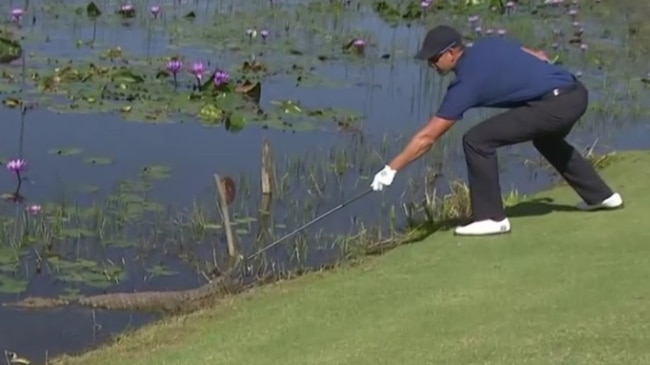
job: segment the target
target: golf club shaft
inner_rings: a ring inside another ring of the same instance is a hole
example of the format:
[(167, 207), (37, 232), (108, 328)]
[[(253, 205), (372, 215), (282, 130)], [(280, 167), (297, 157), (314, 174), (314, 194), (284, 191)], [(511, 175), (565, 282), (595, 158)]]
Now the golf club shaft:
[(333, 213), (339, 210), (357, 200), (363, 197), (373, 191), (372, 189), (368, 189), (362, 193), (348, 200), (333, 208), (314, 219), (282, 237), (265, 247), (259, 250), (253, 254), (248, 257), (247, 260), (253, 258), (282, 242), (288, 238), (298, 233), (307, 228), (313, 224), (323, 219)]

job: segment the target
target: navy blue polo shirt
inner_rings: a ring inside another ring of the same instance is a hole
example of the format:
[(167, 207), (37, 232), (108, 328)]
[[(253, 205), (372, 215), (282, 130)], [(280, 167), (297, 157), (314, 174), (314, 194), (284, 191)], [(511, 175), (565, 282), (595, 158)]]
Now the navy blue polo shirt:
[(555, 89), (569, 86), (575, 82), (573, 74), (559, 66), (545, 62), (522, 50), (522, 44), (513, 39), (505, 37), (487, 37), (477, 40), (471, 47), (467, 47), (458, 62), (455, 71), (456, 77), (450, 84), (436, 115), (442, 118), (450, 120), (460, 120), (468, 109), (475, 107), (512, 108), (523, 105), (525, 102), (537, 99)]

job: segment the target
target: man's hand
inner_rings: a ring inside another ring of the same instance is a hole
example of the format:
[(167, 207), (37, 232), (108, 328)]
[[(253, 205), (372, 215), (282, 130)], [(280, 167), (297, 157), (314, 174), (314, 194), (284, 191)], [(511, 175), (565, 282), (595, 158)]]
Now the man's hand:
[(390, 166), (386, 165), (383, 169), (376, 174), (370, 186), (375, 191), (381, 191), (384, 186), (390, 186), (397, 172), (397, 171), (391, 168)]

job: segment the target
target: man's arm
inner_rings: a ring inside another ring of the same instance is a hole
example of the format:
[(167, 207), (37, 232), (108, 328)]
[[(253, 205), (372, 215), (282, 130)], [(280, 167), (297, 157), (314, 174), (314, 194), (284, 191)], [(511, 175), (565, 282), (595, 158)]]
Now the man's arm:
[(415, 160), (419, 158), (429, 151), (433, 144), (450, 129), (455, 122), (462, 119), (464, 112), (476, 104), (476, 85), (461, 79), (455, 79), (449, 86), (446, 94), (435, 116), (419, 131), (414, 135), (403, 151), (394, 158), (388, 165), (392, 170), (399, 171)]
[(540, 50), (533, 50), (525, 47), (521, 47), (523, 51), (524, 51), (532, 55), (541, 60), (546, 62), (550, 62), (550, 61), (547, 55), (544, 51)]
[(454, 121), (434, 116), (425, 127), (424, 127), (413, 136), (411, 140), (400, 154), (395, 157), (389, 164), (392, 169), (399, 171), (415, 160), (427, 153), (435, 142), (450, 129), (454, 122)]

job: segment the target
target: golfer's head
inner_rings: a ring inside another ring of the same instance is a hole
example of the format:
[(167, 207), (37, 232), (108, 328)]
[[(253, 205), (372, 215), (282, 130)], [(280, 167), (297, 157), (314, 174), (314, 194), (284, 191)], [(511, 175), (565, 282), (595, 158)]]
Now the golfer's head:
[(434, 68), (441, 74), (445, 74), (454, 69), (459, 58), (462, 54), (464, 47), (461, 34), (452, 27), (444, 25), (440, 25), (428, 31), (420, 49), (415, 58), (419, 60), (426, 60), (430, 66)]

